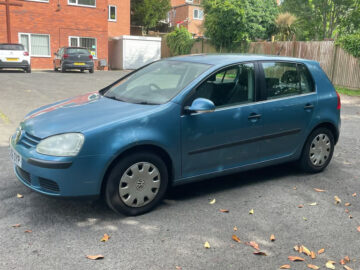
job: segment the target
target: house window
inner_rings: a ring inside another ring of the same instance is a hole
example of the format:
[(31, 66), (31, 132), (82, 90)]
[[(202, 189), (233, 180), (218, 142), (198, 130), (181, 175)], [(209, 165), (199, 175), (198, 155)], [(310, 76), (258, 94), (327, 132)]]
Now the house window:
[(184, 2), (189, 3), (193, 3), (193, 0), (187, 0)]
[(198, 9), (194, 9), (194, 11), (193, 18), (198, 20), (202, 20), (203, 18), (203, 10)]
[(29, 52), (30, 56), (39, 57), (49, 57), (51, 56), (50, 47), (50, 35), (44, 34), (35, 34), (23, 33), (19, 33), (19, 39), (20, 43), (24, 45), (25, 49), (25, 50)]
[(108, 18), (109, 21), (116, 21), (117, 19), (117, 15), (116, 17), (117, 10), (116, 6), (110, 5), (109, 4), (108, 11), (109, 11)]
[(97, 43), (96, 38), (84, 37), (80, 37), (70, 36), (69, 39), (69, 46), (74, 47), (83, 47), (88, 49), (94, 57), (95, 59), (97, 56)]
[(71, 5), (85, 6), (96, 7), (96, 0), (68, 0), (68, 4)]

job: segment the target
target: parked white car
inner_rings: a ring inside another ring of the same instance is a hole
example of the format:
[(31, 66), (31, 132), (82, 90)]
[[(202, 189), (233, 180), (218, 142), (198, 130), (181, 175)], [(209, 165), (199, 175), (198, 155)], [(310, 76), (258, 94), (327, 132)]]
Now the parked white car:
[(22, 44), (1, 43), (0, 46), (0, 69), (7, 68), (9, 68), (22, 69), (28, 73), (32, 72), (31, 71), (31, 60), (29, 54), (29, 52), (27, 52)]

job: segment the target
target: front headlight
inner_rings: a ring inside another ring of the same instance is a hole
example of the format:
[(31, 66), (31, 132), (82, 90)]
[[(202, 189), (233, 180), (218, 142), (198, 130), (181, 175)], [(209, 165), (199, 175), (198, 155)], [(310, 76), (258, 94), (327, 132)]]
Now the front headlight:
[(37, 146), (36, 151), (41, 154), (55, 156), (76, 156), (79, 152), (83, 144), (84, 140), (84, 135), (80, 133), (64, 133), (66, 134), (57, 135), (49, 137), (41, 141)]

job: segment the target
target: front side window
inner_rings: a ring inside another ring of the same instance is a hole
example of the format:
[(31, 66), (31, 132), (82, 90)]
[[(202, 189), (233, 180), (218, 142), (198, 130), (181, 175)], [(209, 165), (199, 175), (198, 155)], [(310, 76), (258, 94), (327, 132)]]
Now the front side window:
[(254, 64), (250, 63), (248, 64), (242, 64), (221, 70), (207, 78), (195, 91), (193, 95), (190, 99), (190, 103), (197, 98), (205, 98), (211, 100), (215, 104), (216, 108), (220, 108), (249, 103), (254, 101), (255, 93), (255, 81)]
[(96, 7), (96, 0), (68, 0), (68, 4), (73, 5), (89, 6)]
[(198, 9), (194, 9), (194, 13), (193, 15), (194, 19), (202, 20), (203, 18), (203, 10)]
[(74, 47), (83, 47), (89, 50), (90, 52), (93, 57), (97, 57), (97, 43), (95, 38), (85, 37), (69, 37), (69, 46)]
[(298, 75), (297, 69), (297, 65), (295, 63), (273, 62), (267, 62), (262, 64), (265, 76), (266, 90), (267, 99), (275, 99), (280, 98), (297, 95), (301, 93), (300, 86), (300, 79)]
[(173, 61), (165, 61), (167, 60), (153, 63), (139, 70), (120, 81), (106, 92), (104, 96), (118, 100), (131, 103), (148, 104), (162, 104), (168, 102), (173, 98), (184, 88), (191, 82), (208, 69), (210, 68), (210, 65), (189, 62)]
[(109, 13), (109, 15), (108, 20), (111, 21), (115, 21), (117, 20), (116, 13), (116, 6), (109, 5), (111, 6), (108, 7)]
[(49, 35), (39, 34), (32, 34), (22, 33), (20, 34), (19, 35), (20, 42), (25, 48), (25, 50), (29, 52), (30, 56), (41, 57), (47, 57), (51, 56), (50, 51), (50, 37)]

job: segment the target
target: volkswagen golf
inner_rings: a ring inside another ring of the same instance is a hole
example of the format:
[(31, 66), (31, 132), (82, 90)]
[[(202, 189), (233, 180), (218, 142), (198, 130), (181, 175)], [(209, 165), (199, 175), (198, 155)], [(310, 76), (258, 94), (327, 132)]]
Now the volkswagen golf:
[(138, 215), (150, 211), (160, 202), (170, 185), (177, 185), (285, 162), (296, 161), (305, 172), (316, 173), (323, 171), (332, 159), (334, 148), (339, 138), (341, 99), (317, 61), (271, 56), (225, 54), (221, 55), (193, 55), (170, 58), (152, 63), (132, 72), (99, 91), (55, 103), (30, 112), (20, 124), (15, 133), (10, 139), (10, 153), (17, 178), (26, 186), (40, 193), (56, 197), (103, 196), (110, 208), (116, 212), (128, 215)]

